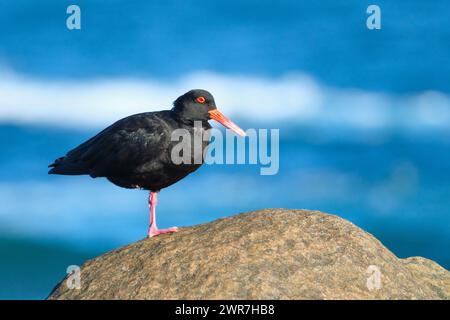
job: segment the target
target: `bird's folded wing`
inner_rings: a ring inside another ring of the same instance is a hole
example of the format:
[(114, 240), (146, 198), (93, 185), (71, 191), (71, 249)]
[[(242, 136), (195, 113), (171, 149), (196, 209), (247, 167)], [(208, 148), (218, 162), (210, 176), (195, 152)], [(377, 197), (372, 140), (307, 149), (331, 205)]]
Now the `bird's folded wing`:
[(134, 170), (144, 163), (151, 160), (159, 155), (169, 143), (170, 138), (164, 132), (164, 123), (153, 118), (148, 118), (142, 115), (136, 115), (117, 122), (93, 137), (67, 153), (67, 155), (57, 160), (51, 166), (54, 168), (49, 173), (70, 174), (88, 174), (93, 177), (108, 176), (119, 176), (130, 173), (130, 170)]

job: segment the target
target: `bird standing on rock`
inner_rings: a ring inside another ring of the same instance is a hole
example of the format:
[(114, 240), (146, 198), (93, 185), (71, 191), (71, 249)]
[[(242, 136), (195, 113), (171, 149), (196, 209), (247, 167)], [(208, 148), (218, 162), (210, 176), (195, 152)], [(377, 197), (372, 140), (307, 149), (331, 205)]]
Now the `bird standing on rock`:
[[(111, 182), (121, 187), (128, 188), (137, 188), (149, 190), (150, 225), (148, 231), (148, 237), (178, 231), (177, 227), (165, 229), (158, 229), (156, 223), (156, 215), (157, 195), (160, 190), (173, 184), (185, 177), (199, 168), (204, 161), (194, 161), (194, 153), (191, 153), (191, 161), (187, 163), (175, 164), (171, 157), (172, 148), (179, 142), (171, 140), (172, 132), (177, 129), (185, 129), (193, 138), (195, 129), (194, 122), (200, 122), (202, 132), (211, 129), (208, 120), (213, 119), (240, 135), (245, 137), (245, 132), (230, 120), (217, 110), (213, 96), (206, 90), (195, 89), (188, 92), (176, 99), (173, 108), (169, 110), (136, 114), (119, 120), (96, 135), (56, 160), (51, 164), (49, 174), (74, 175), (89, 175), (93, 178), (100, 177), (105, 177)], [(204, 141), (202, 145), (202, 152), (208, 146), (209, 141)]]

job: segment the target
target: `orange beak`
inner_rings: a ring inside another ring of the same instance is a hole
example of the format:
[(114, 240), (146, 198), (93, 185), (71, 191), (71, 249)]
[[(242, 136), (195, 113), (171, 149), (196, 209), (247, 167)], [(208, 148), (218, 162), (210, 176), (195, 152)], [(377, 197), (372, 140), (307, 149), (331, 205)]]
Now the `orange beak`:
[(238, 126), (219, 111), (220, 110), (215, 109), (208, 112), (210, 114), (211, 118), (217, 121), (227, 128), (231, 129), (232, 130), (236, 133), (241, 136), (246, 136), (246, 133)]

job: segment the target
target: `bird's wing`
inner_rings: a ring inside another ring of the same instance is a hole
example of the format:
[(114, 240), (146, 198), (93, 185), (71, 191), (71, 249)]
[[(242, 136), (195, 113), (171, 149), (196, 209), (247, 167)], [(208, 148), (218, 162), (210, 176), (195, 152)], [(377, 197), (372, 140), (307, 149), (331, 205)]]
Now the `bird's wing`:
[(93, 177), (108, 176), (119, 176), (130, 173), (141, 165), (159, 156), (162, 151), (169, 145), (171, 139), (167, 135), (167, 123), (156, 113), (145, 113), (131, 116), (118, 121), (98, 134), (67, 153), (67, 155), (58, 159), (48, 167), (52, 167), (49, 173), (73, 175), (84, 174), (88, 174)]

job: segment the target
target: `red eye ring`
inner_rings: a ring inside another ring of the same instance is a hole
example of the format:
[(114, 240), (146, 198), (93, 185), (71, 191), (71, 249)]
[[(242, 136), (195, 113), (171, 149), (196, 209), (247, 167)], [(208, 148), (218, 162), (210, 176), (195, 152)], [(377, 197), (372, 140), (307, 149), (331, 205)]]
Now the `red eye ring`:
[(197, 102), (202, 104), (205, 103), (206, 99), (202, 96), (201, 96), (197, 98), (196, 99)]

